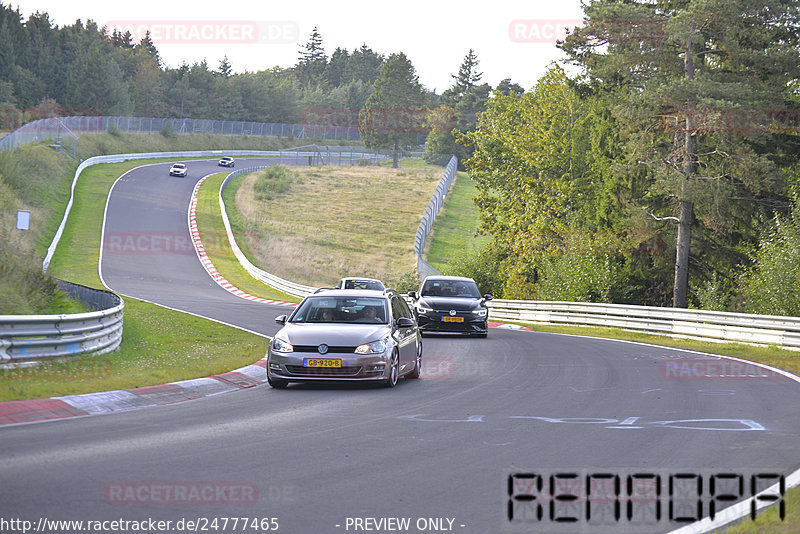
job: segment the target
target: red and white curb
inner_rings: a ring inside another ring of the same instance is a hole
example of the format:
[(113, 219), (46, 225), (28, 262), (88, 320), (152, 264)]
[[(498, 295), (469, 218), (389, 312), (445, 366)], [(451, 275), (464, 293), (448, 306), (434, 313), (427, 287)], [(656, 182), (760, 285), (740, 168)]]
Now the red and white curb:
[(277, 305), (296, 306), (296, 304), (279, 301), (271, 300), (253, 296), (239, 289), (224, 278), (217, 270), (208, 256), (201, 239), (197, 226), (196, 217), (197, 197), (200, 186), (208, 177), (207, 175), (197, 182), (192, 193), (188, 213), (188, 221), (191, 238), (200, 262), (208, 273), (217, 284), (227, 291), (239, 297), (252, 301), (268, 304)]
[(0, 426), (5, 426), (69, 418), (129, 411), (187, 401), (253, 387), (266, 382), (266, 360), (262, 359), (255, 363), (236, 370), (207, 377), (131, 389), (37, 399), (0, 402)]

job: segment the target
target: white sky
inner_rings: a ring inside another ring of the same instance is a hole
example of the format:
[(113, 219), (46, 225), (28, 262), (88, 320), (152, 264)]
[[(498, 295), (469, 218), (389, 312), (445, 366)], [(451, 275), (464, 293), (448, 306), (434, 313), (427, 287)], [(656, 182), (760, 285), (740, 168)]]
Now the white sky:
[(146, 25), (166, 37), (185, 32), (178, 42), (156, 44), (166, 64), (172, 67), (207, 59), (210, 67), (215, 70), (223, 56), (227, 54), (235, 72), (264, 70), (275, 66), (290, 67), (297, 61), (299, 45), (306, 42), (314, 26), (318, 26), (329, 56), (337, 46), (351, 50), (365, 43), (379, 53), (405, 52), (415, 67), (423, 85), (440, 93), (447, 88), (469, 48), (477, 52), (484, 81), (494, 86), (507, 76), (528, 90), (544, 72), (548, 63), (564, 58), (555, 46), (554, 27), (562, 23), (575, 26), (581, 18), (580, 0), (495, 0), (488, 2), (443, 0), (406, 0), (402, 2), (309, 0), (283, 1), (230, 0), (217, 4), (194, 1), (139, 0), (126, 2), (90, 0), (12, 0), (11, 5), (19, 8), (25, 18), (38, 11), (48, 13), (57, 26), (69, 25), (77, 19), (92, 19), (101, 26), (111, 23)]

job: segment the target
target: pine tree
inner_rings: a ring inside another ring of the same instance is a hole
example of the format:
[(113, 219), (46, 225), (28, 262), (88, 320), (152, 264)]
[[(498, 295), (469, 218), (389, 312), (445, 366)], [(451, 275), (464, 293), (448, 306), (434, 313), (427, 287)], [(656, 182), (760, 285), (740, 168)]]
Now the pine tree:
[(398, 168), (400, 151), (418, 142), (419, 137), (426, 131), (424, 124), (425, 114), (421, 107), (424, 101), (424, 94), (413, 66), (404, 53), (392, 54), (382, 68), (378, 77), (374, 84), (374, 91), (367, 101), (359, 117), (359, 127), (366, 146), (373, 148), (390, 147), (393, 152), (393, 167)]
[[(621, 124), (628, 125), (627, 167), (645, 167), (653, 182), (650, 206), (640, 206), (658, 220), (678, 222), (673, 299), (674, 307), (687, 307), (690, 265), (703, 261), (691, 253), (693, 243), (727, 240), (727, 244), (714, 244), (717, 254), (726, 250), (732, 264), (741, 260), (742, 238), (752, 239), (752, 234), (734, 234), (753, 226), (774, 208), (761, 200), (781, 188), (780, 178), (770, 158), (769, 130), (754, 123), (746, 111), (785, 109), (791, 81), (800, 77), (800, 57), (797, 53), (800, 35), (800, 7), (796, 0), (677, 0), (636, 1), (599, 0), (585, 7), (586, 26), (579, 28), (561, 45), (575, 63), (583, 67), (592, 83), (617, 88), (621, 96), (615, 110)], [(653, 211), (669, 212), (666, 216), (657, 216)]]

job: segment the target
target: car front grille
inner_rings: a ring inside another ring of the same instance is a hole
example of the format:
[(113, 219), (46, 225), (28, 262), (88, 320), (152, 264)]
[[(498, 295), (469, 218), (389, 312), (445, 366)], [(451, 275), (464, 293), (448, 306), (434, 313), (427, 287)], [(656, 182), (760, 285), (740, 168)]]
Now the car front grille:
[(357, 376), (360, 372), (362, 368), (361, 366), (349, 366), (337, 368), (327, 368), (307, 367), (292, 365), (287, 365), (286, 367), (289, 373), (299, 376)]
[[(357, 346), (329, 346), (326, 354), (334, 353), (351, 354), (355, 353)], [(294, 352), (311, 353), (319, 353), (318, 349), (319, 345), (293, 345)]]

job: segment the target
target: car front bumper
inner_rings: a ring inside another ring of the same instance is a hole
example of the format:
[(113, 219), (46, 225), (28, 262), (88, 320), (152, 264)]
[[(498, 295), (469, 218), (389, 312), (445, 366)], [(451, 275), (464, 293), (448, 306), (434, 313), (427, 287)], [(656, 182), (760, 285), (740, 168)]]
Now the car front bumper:
[[(424, 332), (458, 333), (465, 334), (483, 334), (487, 333), (488, 327), (488, 322), (487, 318), (478, 316), (470, 312), (462, 313), (458, 313), (454, 316), (440, 313), (435, 312), (424, 314), (418, 314), (417, 316), (419, 331)], [(460, 322), (455, 322), (451, 320), (444, 320), (451, 317), (464, 319)]]
[[(267, 373), (272, 378), (290, 381), (380, 381), (389, 379), (389, 356), (385, 354), (358, 355), (351, 353), (326, 353), (324, 356), (313, 352), (280, 353), (270, 350), (267, 361)], [(341, 360), (341, 367), (307, 367), (304, 362), (309, 359), (336, 359)]]

